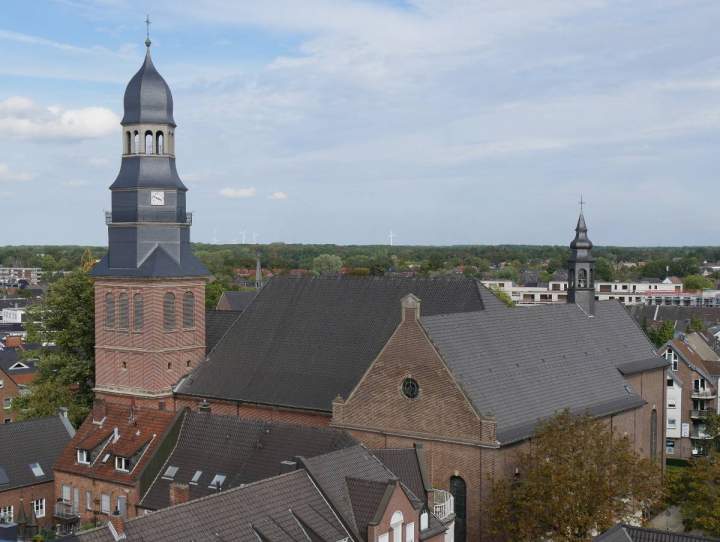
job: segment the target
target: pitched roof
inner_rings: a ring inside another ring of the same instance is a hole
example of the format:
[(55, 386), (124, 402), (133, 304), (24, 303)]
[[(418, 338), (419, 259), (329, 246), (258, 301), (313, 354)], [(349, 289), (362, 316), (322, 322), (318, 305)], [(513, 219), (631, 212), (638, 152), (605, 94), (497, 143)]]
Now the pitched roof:
[[(28, 343), (19, 348), (15, 347), (8, 347), (0, 348), (0, 370), (11, 376), (17, 374), (31, 374), (37, 372), (36, 360), (31, 357), (24, 359), (23, 352), (30, 352), (39, 350), (43, 347), (40, 344)], [(26, 368), (17, 366), (18, 362), (28, 367)]]
[[(391, 482), (399, 481), (398, 477), (393, 473), (375, 456), (364, 447), (359, 445), (312, 458), (301, 458), (301, 462), (331, 504), (356, 536), (362, 539), (366, 537), (367, 527), (367, 509), (379, 491), (380, 484), (386, 485)], [(422, 506), (424, 501), (404, 486), (404, 490), (410, 501), (417, 510)], [(362, 480), (375, 483), (361, 484), (355, 480)]]
[[(160, 470), (158, 476), (142, 498), (141, 507), (155, 510), (169, 506), (169, 486), (171, 481), (190, 484), (190, 495), (193, 499), (217, 492), (208, 486), (216, 474), (226, 475), (226, 479), (222, 486), (223, 490), (277, 475), (282, 471), (281, 462), (300, 455), (310, 457), (358, 444), (351, 436), (343, 431), (327, 428), (317, 428), (286, 424), (244, 420), (234, 416), (223, 416), (207, 413), (189, 412), (184, 420), (176, 446)], [(178, 468), (171, 480), (162, 477), (170, 465)], [(194, 478), (199, 470), (199, 477)]]
[[(72, 441), (66, 446), (55, 464), (55, 469), (93, 478), (131, 485), (136, 482), (162, 441), (164, 436), (175, 423), (180, 415), (173, 412), (152, 410), (134, 409), (132, 419), (130, 407), (109, 403), (106, 407), (106, 415), (103, 420), (94, 421), (91, 414), (81, 425)], [(143, 451), (129, 473), (115, 470), (114, 455), (129, 457), (139, 451)], [(77, 463), (77, 449), (93, 450), (98, 446), (103, 446), (89, 466)], [(102, 458), (109, 453), (110, 457), (105, 463)], [(117, 441), (113, 436), (117, 427)]]
[(210, 352), (235, 321), (240, 316), (241, 312), (237, 311), (215, 310), (206, 310), (205, 327), (206, 352)]
[[(215, 542), (225, 540), (245, 542), (272, 541), (307, 542), (309, 535), (311, 540), (338, 541), (346, 539), (349, 535), (321, 493), (303, 469), (219, 493), (128, 520), (124, 523), (127, 542), (139, 541), (170, 542), (181, 540), (192, 540), (196, 542)], [(115, 542), (107, 526), (75, 535), (67, 541), (85, 542)]]
[[(65, 416), (51, 416), (31, 420), (0, 425), (0, 492), (19, 487), (53, 481), (53, 465), (63, 449), (75, 433)], [(30, 465), (38, 462), (43, 473), (40, 477), (34, 474)]]
[(618, 524), (593, 539), (596, 542), (704, 542), (720, 541), (720, 539), (700, 536), (683, 533), (675, 533), (667, 531), (636, 527), (622, 524)]
[(495, 416), (497, 423), (497, 439), (505, 445), (529, 437), (538, 421), (564, 409), (602, 416), (642, 406), (645, 402), (625, 381), (620, 371), (629, 364), (642, 364), (649, 360), (655, 360), (653, 367), (665, 367), (667, 362), (657, 357), (653, 346), (618, 302), (596, 302), (594, 316), (588, 317), (575, 304), (560, 304), (446, 315), (423, 316), (421, 322), (478, 413)]
[(472, 279), (378, 278), (339, 277), (335, 278), (297, 278), (275, 277), (258, 293), (256, 298), (232, 326), (210, 354), (208, 359), (177, 387), (177, 393), (331, 412), (332, 401), (338, 394), (347, 397), (400, 322), (400, 299), (411, 292), (422, 299), (424, 314), (476, 311), (492, 306), (504, 306), (491, 293)]
[(413, 494), (422, 499), (425, 499), (426, 492), (431, 488), (428, 480), (426, 480), (423, 472), (424, 466), (423, 461), (418, 454), (420, 449), (412, 448), (386, 448), (384, 449), (374, 449), (370, 451), (411, 490)]
[(675, 330), (681, 332), (686, 331), (687, 327), (693, 318), (700, 318), (706, 327), (720, 323), (720, 307), (694, 307), (667, 305), (630, 305), (627, 309), (640, 326), (645, 321), (670, 321), (674, 323)]
[[(672, 347), (689, 366), (689, 367), (697, 372), (707, 379), (710, 382), (714, 382), (710, 372), (706, 366), (706, 363), (697, 351), (681, 338), (671, 340), (667, 344), (672, 346)], [(664, 346), (659, 349), (661, 353), (665, 350)]]
[(204, 277), (210, 274), (206, 267), (194, 256), (189, 244), (182, 243), (179, 261), (172, 257), (162, 246), (158, 245), (137, 268), (110, 267), (108, 253), (94, 266), (90, 274), (94, 276), (117, 277), (143, 277), (147, 278), (160, 277), (171, 278), (200, 276)]
[(257, 295), (257, 291), (253, 290), (254, 291), (227, 291), (223, 292), (217, 304), (218, 310), (228, 310), (220, 308), (225, 305), (229, 306), (229, 310), (236, 311), (244, 311)]

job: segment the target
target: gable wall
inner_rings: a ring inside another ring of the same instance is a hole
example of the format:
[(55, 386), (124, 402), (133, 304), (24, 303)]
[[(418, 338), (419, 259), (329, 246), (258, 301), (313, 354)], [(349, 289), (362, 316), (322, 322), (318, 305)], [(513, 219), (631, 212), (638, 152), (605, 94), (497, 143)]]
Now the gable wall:
[(6, 420), (15, 421), (15, 416), (12, 409), (5, 410), (4, 405), (5, 399), (11, 399), (17, 397), (19, 394), (19, 390), (17, 385), (13, 379), (8, 374), (1, 370), (0, 371), (0, 378), (3, 382), (3, 386), (0, 390), (0, 423), (4, 423)]

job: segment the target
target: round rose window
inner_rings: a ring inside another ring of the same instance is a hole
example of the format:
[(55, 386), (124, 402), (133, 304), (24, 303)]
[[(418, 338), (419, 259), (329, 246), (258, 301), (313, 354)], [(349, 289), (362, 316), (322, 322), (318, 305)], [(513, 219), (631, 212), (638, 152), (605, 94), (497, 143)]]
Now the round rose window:
[(403, 380), (402, 387), (402, 392), (406, 397), (410, 399), (414, 399), (418, 397), (419, 393), (419, 386), (416, 380), (409, 377)]

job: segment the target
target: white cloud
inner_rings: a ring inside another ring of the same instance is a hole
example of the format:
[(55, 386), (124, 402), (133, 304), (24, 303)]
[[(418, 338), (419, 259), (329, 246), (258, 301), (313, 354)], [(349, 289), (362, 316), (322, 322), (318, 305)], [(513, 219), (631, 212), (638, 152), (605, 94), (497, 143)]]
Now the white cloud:
[(74, 188), (86, 186), (88, 185), (88, 182), (83, 180), (70, 180), (68, 181), (64, 181), (62, 184), (67, 187)]
[(68, 109), (55, 105), (43, 107), (35, 103), (30, 98), (19, 96), (14, 96), (0, 102), (0, 131), (7, 135), (23, 138), (34, 139), (56, 139), (60, 138), (78, 140), (88, 139), (105, 136), (117, 130), (120, 120), (115, 113), (106, 108), (98, 107), (89, 107), (77, 109)]
[(269, 199), (278, 200), (284, 200), (288, 199), (288, 195), (286, 192), (278, 191), (277, 191), (272, 193), (269, 197)]
[(7, 164), (0, 163), (0, 182), (25, 182), (30, 180), (33, 178), (31, 174), (26, 172), (22, 172), (12, 171)]
[(220, 195), (224, 197), (232, 199), (247, 198), (254, 197), (256, 194), (256, 190), (254, 187), (242, 188), (233, 188), (227, 187), (220, 190)]

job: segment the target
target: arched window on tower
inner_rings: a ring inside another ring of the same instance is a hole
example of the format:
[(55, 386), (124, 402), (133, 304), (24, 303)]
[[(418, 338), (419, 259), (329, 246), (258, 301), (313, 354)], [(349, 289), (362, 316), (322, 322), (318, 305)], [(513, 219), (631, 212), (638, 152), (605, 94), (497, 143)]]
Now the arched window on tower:
[(133, 295), (133, 328), (135, 332), (142, 332), (144, 315), (143, 298), (141, 294), (137, 293)]
[(467, 490), (465, 480), (458, 476), (452, 476), (450, 479), (450, 491), (454, 500), (455, 517), (454, 524), (454, 542), (466, 542), (466, 506)]
[(153, 152), (153, 136), (152, 132), (148, 130), (148, 131), (145, 132), (145, 154), (152, 154)]
[(163, 311), (163, 315), (164, 331), (173, 331), (176, 327), (175, 300), (175, 295), (169, 292), (164, 295)]
[(126, 145), (125, 150), (125, 154), (130, 154), (133, 152), (132, 149), (132, 135), (130, 131), (127, 131), (126, 134), (126, 142), (125, 140)]
[(587, 286), (587, 270), (583, 269), (578, 270), (578, 287), (581, 288), (586, 288)]
[(134, 139), (133, 149), (133, 153), (139, 153), (140, 151), (140, 136), (138, 130), (134, 131), (134, 135), (133, 139)]
[(112, 293), (107, 293), (105, 297), (105, 327), (109, 329), (114, 329), (115, 325), (115, 302), (114, 297)]
[(128, 294), (123, 292), (118, 297), (118, 329), (123, 330), (129, 330), (129, 301)]
[(195, 327), (194, 315), (195, 303), (195, 298), (193, 292), (188, 291), (183, 294), (183, 328), (190, 329)]
[(164, 135), (162, 131), (158, 131), (156, 134), (156, 141), (155, 150), (156, 154), (164, 154)]

